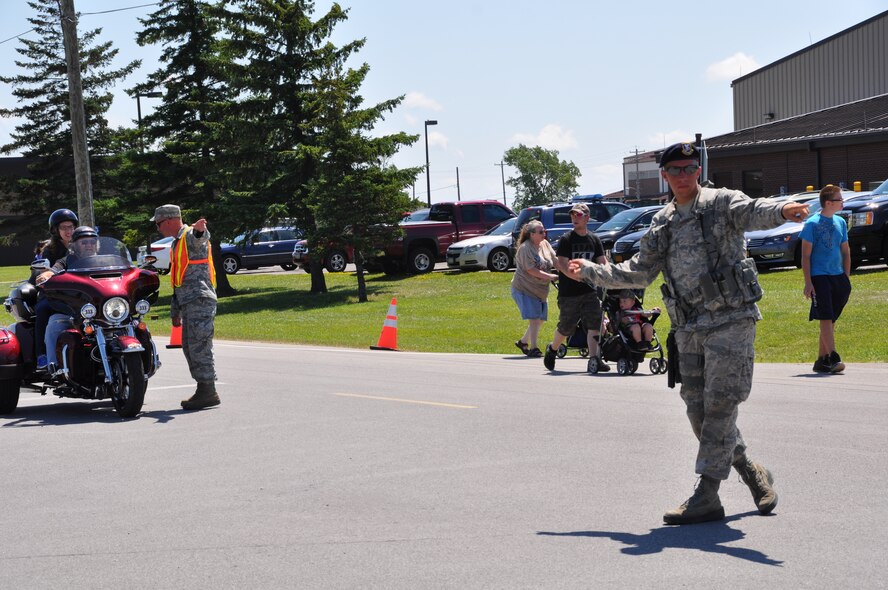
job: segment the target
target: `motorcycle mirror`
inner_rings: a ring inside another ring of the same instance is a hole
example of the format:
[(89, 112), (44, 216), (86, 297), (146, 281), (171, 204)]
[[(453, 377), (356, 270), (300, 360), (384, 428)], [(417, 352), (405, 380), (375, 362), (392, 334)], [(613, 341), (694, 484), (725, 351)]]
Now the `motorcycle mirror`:
[(46, 270), (50, 268), (49, 260), (45, 259), (36, 259), (31, 263), (30, 268), (35, 271)]
[(157, 260), (157, 257), (152, 255), (146, 255), (143, 259), (143, 266), (153, 265)]

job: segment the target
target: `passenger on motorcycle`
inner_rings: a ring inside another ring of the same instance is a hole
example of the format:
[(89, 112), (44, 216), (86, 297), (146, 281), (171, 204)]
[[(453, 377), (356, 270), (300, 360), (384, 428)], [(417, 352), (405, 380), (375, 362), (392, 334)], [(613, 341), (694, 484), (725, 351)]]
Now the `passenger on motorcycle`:
[[(69, 246), (72, 240), (73, 233), (79, 222), (77, 215), (70, 209), (59, 209), (50, 214), (49, 221), (50, 238), (41, 243), (37, 255), (37, 259), (47, 259), (51, 265), (67, 255)], [(37, 362), (37, 370), (44, 370), (48, 365), (48, 360), (45, 339), (48, 324), (53, 311), (51, 302), (41, 295), (35, 307), (35, 330)]]
[[(98, 234), (91, 226), (79, 226), (73, 232), (68, 255), (57, 260), (50, 270), (45, 271), (36, 277), (36, 285), (40, 285), (53, 276), (66, 270), (70, 262), (97, 254)], [(47, 366), (56, 366), (57, 362), (55, 347), (58, 336), (71, 325), (71, 318), (64, 314), (54, 314), (45, 328), (44, 344)], [(39, 334), (35, 338), (39, 340)]]

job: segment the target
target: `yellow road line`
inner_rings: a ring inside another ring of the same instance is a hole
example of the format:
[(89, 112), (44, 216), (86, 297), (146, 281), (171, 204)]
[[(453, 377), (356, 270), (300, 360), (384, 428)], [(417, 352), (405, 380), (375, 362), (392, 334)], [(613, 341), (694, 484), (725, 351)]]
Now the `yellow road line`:
[(439, 402), (423, 401), (386, 397), (345, 393), (334, 393), (333, 395), (358, 398), (407, 403), (445, 407), (459, 409), (477, 409), (477, 406), (453, 404)]

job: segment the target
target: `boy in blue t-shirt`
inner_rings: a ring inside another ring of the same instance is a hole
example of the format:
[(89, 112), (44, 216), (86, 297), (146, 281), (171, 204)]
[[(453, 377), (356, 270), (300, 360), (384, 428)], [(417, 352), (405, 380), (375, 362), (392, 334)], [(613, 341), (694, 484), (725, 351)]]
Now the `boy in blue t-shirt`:
[(849, 298), (851, 291), (850, 276), (851, 262), (846, 221), (835, 214), (843, 209), (843, 200), (840, 187), (828, 185), (820, 191), (821, 211), (807, 219), (801, 233), (801, 259), (805, 283), (804, 294), (812, 302), (808, 321), (819, 320), (820, 326), (818, 357), (812, 369), (820, 373), (838, 373), (844, 370), (845, 366), (835, 349), (834, 326)]

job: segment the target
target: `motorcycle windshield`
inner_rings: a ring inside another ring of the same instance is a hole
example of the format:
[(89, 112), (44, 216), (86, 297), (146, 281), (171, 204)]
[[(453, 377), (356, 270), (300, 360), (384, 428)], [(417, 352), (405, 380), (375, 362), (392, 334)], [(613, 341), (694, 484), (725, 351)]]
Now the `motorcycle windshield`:
[(85, 237), (71, 244), (67, 260), (67, 271), (90, 271), (123, 270), (128, 269), (134, 266), (129, 252), (125, 245), (117, 239), (109, 237), (101, 237), (97, 238)]

